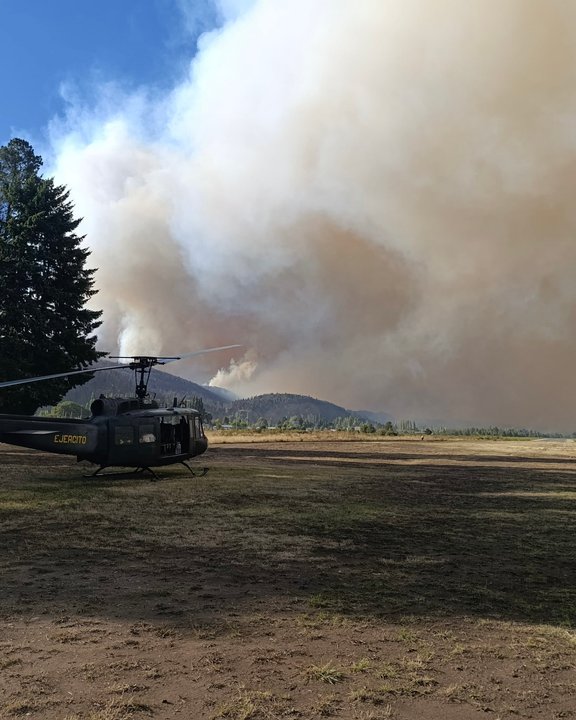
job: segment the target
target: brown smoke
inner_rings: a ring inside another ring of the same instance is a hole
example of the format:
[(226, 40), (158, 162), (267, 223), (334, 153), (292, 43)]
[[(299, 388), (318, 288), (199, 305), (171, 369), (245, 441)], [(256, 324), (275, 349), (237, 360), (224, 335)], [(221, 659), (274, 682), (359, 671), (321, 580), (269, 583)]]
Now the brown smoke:
[[(568, 430), (574, 429), (570, 390), (576, 350), (576, 182), (576, 5), (558, 0), (289, 0), (259, 0), (221, 30), (205, 38), (187, 79), (159, 106), (135, 99), (86, 128), (83, 121), (56, 140), (58, 179), (71, 187), (98, 270), (96, 305), (106, 310), (100, 346), (131, 352), (184, 352), (205, 346), (244, 342), (248, 352), (214, 380), (245, 394), (272, 391), (305, 392), (353, 407), (388, 410), (400, 418), (428, 417)], [(205, 380), (223, 364), (223, 358), (206, 356), (187, 370)]]

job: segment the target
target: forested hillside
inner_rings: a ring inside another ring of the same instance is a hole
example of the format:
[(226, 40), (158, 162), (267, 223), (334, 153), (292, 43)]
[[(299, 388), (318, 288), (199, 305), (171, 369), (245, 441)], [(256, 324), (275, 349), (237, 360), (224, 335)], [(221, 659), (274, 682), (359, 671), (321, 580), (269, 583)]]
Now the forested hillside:
[[(196, 405), (194, 400), (200, 397), (204, 411), (214, 420), (218, 420), (224, 424), (242, 421), (252, 424), (265, 420), (267, 425), (276, 425), (288, 419), (296, 419), (309, 426), (323, 425), (333, 423), (336, 419), (354, 416), (360, 419), (367, 419), (369, 413), (355, 412), (329, 402), (302, 395), (279, 393), (261, 395), (246, 399), (236, 399), (227, 391), (216, 388), (210, 388), (161, 371), (152, 370), (149, 387), (150, 394), (161, 404), (171, 405), (176, 397), (178, 402), (187, 401)], [(94, 378), (82, 386), (71, 390), (66, 397), (66, 401), (89, 407), (90, 402), (100, 395), (124, 397), (134, 396), (134, 379), (131, 370), (116, 369), (106, 373), (97, 373)], [(100, 362), (99, 366), (107, 363)]]
[(351, 411), (332, 403), (301, 395), (280, 393), (256, 396), (248, 399), (241, 399), (225, 405), (226, 413), (228, 417), (240, 416), (251, 424), (262, 418), (266, 419), (269, 424), (275, 425), (285, 418), (300, 417), (309, 422), (315, 424), (322, 422), (329, 423), (340, 417), (350, 416)]

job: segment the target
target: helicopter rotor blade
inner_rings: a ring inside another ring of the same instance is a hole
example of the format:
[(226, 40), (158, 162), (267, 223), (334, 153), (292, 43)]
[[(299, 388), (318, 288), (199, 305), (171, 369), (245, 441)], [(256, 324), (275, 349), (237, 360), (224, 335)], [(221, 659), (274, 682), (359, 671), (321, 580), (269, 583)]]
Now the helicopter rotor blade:
[(0, 388), (15, 386), (47, 380), (61, 378), (81, 374), (88, 374), (101, 371), (125, 368), (129, 368), (129, 364), (122, 364), (120, 365), (85, 369), (53, 374), (3, 382), (0, 382)]
[(242, 345), (237, 344), (205, 349), (177, 356), (162, 357), (148, 356), (131, 356), (129, 357), (115, 356), (110, 359), (130, 359), (132, 362), (103, 367), (81, 369), (35, 377), (2, 382), (0, 382), (0, 388), (4, 388), (9, 387), (82, 374), (87, 374), (118, 369), (123, 369), (140, 370), (144, 368), (150, 368), (157, 364), (164, 365), (171, 362), (207, 353), (234, 348), (242, 347)]
[(148, 356), (144, 355), (124, 356), (108, 356), (112, 359), (118, 360), (123, 359), (130, 360), (134, 362), (143, 361), (148, 361), (152, 366), (157, 364), (161, 365), (195, 356), (213, 352), (235, 348), (244, 347), (240, 344), (229, 345), (204, 349), (180, 355), (166, 356)]
[(167, 364), (167, 363), (192, 357), (195, 356), (209, 353), (224, 350), (242, 347), (242, 345), (238, 344), (229, 345), (205, 349), (200, 350), (180, 355), (179, 356), (163, 357), (158, 358), (160, 364)]

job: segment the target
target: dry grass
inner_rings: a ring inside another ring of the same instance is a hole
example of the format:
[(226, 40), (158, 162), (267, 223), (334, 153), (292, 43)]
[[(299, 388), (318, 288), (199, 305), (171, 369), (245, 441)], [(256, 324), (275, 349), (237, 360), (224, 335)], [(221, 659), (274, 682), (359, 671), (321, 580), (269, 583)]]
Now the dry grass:
[(343, 681), (345, 677), (345, 673), (329, 662), (320, 666), (316, 665), (312, 665), (306, 669), (305, 673), (308, 680), (312, 680), (327, 683), (332, 685)]
[(427, 717), (434, 720), (463, 707), (467, 715), (571, 717), (576, 661), (576, 472), (569, 444), (470, 442), (340, 438), (330, 443), (309, 437), (218, 438), (205, 460), (213, 468), (206, 478), (193, 478), (171, 466), (160, 483), (140, 478), (83, 480), (73, 462), (54, 456), (0, 452), (0, 571), (3, 581), (0, 599), (0, 718), (27, 716), (50, 720), (115, 720), (184, 717), (242, 720), (283, 717), (364, 719)]

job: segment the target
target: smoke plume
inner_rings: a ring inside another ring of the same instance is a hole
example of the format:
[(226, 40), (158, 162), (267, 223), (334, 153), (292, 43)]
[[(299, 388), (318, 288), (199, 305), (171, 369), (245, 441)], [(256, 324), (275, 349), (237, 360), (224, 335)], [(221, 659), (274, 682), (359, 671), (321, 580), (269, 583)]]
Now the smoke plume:
[(574, 430), (572, 395), (576, 341), (576, 4), (555, 0), (258, 0), (238, 3), (223, 28), (203, 36), (188, 77), (160, 102), (142, 94), (128, 98), (103, 90), (101, 107), (88, 114), (75, 107), (54, 137), (56, 179), (70, 186), (98, 272), (95, 306), (105, 309), (100, 347), (123, 352), (173, 353), (238, 342), (246, 344), (247, 356), (230, 357), (205, 356), (187, 370), (202, 381), (219, 371), (214, 381), (246, 395), (272, 391), (307, 393), (352, 407), (387, 410), (399, 418), (437, 417), (456, 420)]

